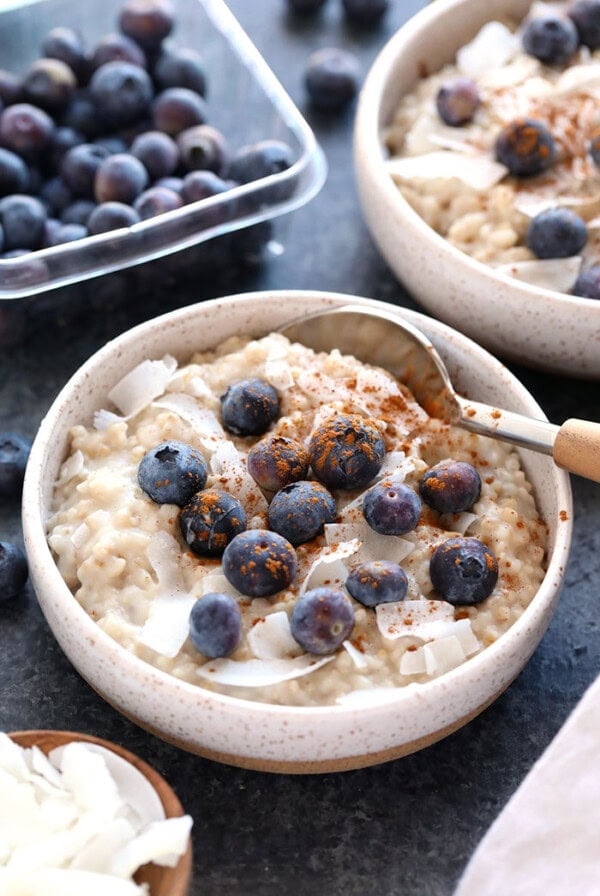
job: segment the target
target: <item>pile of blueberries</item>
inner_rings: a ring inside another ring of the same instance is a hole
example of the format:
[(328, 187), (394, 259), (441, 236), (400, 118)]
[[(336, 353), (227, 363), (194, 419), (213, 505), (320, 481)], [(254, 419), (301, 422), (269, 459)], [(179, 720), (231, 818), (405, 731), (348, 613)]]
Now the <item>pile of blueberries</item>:
[[(20, 497), (25, 470), (31, 447), (31, 442), (20, 434), (12, 432), (2, 432), (0, 436), (0, 501), (10, 500), (17, 501)], [(16, 598), (21, 592), (28, 578), (28, 570), (26, 558), (21, 549), (12, 542), (0, 541), (0, 602)]]
[[(367, 487), (380, 470), (386, 454), (382, 435), (372, 422), (356, 414), (340, 414), (330, 418), (314, 430), (307, 447), (290, 438), (267, 433), (281, 412), (277, 391), (262, 379), (250, 379), (232, 384), (221, 398), (221, 417), (224, 428), (238, 437), (265, 436), (250, 447), (246, 469), (268, 498), (268, 529), (247, 529), (246, 514), (238, 498), (218, 487), (205, 488), (208, 472), (203, 456), (192, 445), (167, 440), (146, 453), (138, 467), (138, 484), (153, 502), (180, 506), (179, 525), (184, 542), (199, 556), (222, 557), (223, 574), (239, 592), (251, 598), (273, 596), (293, 583), (297, 568), (295, 548), (321, 535), (324, 525), (336, 521), (334, 490), (359, 490)], [(418, 494), (406, 485), (387, 478), (366, 490), (361, 510), (368, 525), (382, 535), (402, 535), (416, 528), (422, 516), (422, 502), (438, 514), (458, 513), (470, 509), (480, 496), (481, 480), (476, 468), (465, 462), (451, 461), (430, 468), (421, 479)], [(456, 605), (479, 603), (493, 592), (499, 569), (492, 551), (476, 538), (453, 537), (438, 545), (430, 560), (430, 577), (439, 598)], [(323, 586), (306, 591), (296, 602), (290, 620), (292, 636), (308, 652), (322, 656), (335, 652), (355, 626), (353, 604), (344, 590)], [(190, 616), (190, 638), (195, 647), (208, 658), (226, 656), (234, 651), (242, 639), (242, 617), (237, 601), (230, 595), (212, 592), (195, 603)], [(385, 559), (354, 565), (345, 584), (351, 597), (368, 608), (407, 597), (408, 579), (401, 566)], [(310, 468), (315, 478), (308, 479)]]
[(224, 193), (233, 187), (288, 169), (294, 160), (291, 148), (281, 141), (265, 140), (230, 153), (224, 134), (207, 123), (206, 75), (202, 59), (195, 51), (162, 43), (175, 28), (174, 8), (169, 0), (126, 0), (119, 17), (119, 32), (107, 35), (89, 52), (77, 31), (60, 26), (50, 31), (42, 43), (42, 54), (21, 77), (0, 69), (0, 252), (5, 259), (127, 226), (196, 201)]
[[(524, 51), (549, 66), (562, 67), (570, 61), (581, 45), (595, 51), (600, 48), (600, 0), (574, 0), (563, 15), (548, 13), (532, 18), (524, 29), (522, 43)], [(534, 176), (548, 170), (557, 158), (556, 141), (545, 122), (529, 118), (519, 118), (509, 123), (500, 131), (495, 144), (496, 159), (506, 166), (511, 174), (520, 177)], [(531, 220), (525, 239), (528, 248), (540, 259), (572, 257), (579, 254), (588, 241), (586, 222), (570, 209), (558, 207), (542, 211)], [(477, 85), (469, 78), (456, 78), (442, 85), (436, 96), (436, 106), (441, 119), (450, 126), (459, 127), (472, 121), (481, 101)], [(573, 288), (573, 294), (589, 298), (600, 299), (600, 265), (594, 265), (580, 274)], [(596, 166), (600, 169), (600, 128), (590, 136), (589, 154)]]

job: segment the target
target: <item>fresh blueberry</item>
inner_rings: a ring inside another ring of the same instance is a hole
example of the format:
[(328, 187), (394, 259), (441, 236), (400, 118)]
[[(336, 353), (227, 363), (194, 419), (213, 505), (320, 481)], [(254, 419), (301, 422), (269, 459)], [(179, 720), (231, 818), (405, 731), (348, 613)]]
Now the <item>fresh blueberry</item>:
[(309, 457), (308, 452), (302, 444), (288, 437), (275, 435), (263, 439), (255, 444), (250, 450), (247, 457), (247, 468), (250, 474), (260, 487), (268, 491), (275, 492), (289, 484), (306, 478), (309, 467)]
[(373, 608), (380, 604), (401, 601), (406, 597), (408, 586), (408, 578), (402, 567), (395, 563), (384, 560), (376, 560), (357, 565), (352, 568), (346, 580), (345, 585), (348, 591), (353, 598), (368, 608)]
[(227, 169), (227, 177), (239, 184), (245, 184), (272, 175), (280, 173), (288, 169), (293, 161), (293, 155), (289, 146), (281, 141), (273, 140), (265, 140), (251, 145), (244, 146), (232, 156)]
[(344, 592), (328, 587), (319, 587), (305, 592), (295, 605), (290, 618), (290, 625), (292, 636), (307, 652), (318, 655), (332, 655), (350, 635), (354, 626), (355, 618), (352, 603)]
[(564, 208), (550, 208), (539, 213), (530, 222), (526, 232), (525, 242), (528, 248), (539, 258), (564, 258), (578, 255), (585, 245), (588, 239), (587, 228), (584, 220), (571, 210)]
[(63, 158), (60, 167), (60, 175), (75, 196), (89, 198), (93, 197), (96, 174), (103, 161), (108, 158), (109, 153), (104, 147), (89, 143), (84, 143), (69, 150)]
[(230, 385), (221, 397), (221, 411), (223, 424), (228, 431), (238, 436), (259, 435), (265, 433), (271, 424), (275, 422), (279, 414), (279, 397), (274, 387), (264, 380), (255, 378), (238, 382)]
[(20, 493), (26, 466), (31, 448), (31, 442), (17, 433), (11, 432), (2, 432), (0, 436), (0, 496), (4, 497), (16, 495)]
[(108, 136), (100, 137), (94, 140), (94, 144), (103, 147), (108, 151), (109, 155), (126, 154), (128, 151), (128, 145), (122, 137), (115, 135), (110, 135)]
[(183, 197), (183, 190), (184, 182), (183, 178), (172, 176), (159, 178), (155, 183), (153, 187), (160, 187), (168, 189), (170, 191)]
[(88, 231), (86, 227), (82, 225), (73, 223), (69, 224), (60, 223), (59, 227), (46, 228), (45, 232), (44, 245), (47, 247), (55, 246), (70, 242), (75, 242), (88, 236)]
[(66, 27), (55, 27), (47, 34), (42, 43), (42, 51), (44, 57), (57, 59), (67, 64), (80, 81), (84, 81), (88, 71), (88, 62), (84, 44), (81, 35), (73, 29)]
[(600, 299), (600, 265), (594, 265), (580, 273), (572, 290), (572, 294), (576, 296), (594, 299)]
[(26, 97), (30, 102), (54, 114), (65, 108), (74, 94), (77, 86), (77, 81), (73, 72), (67, 64), (58, 59), (42, 58), (35, 61), (26, 73), (23, 80), (23, 90)]
[(593, 50), (600, 48), (600, 0), (576, 0), (567, 8), (567, 14), (574, 24), (578, 32), (580, 42), (586, 46)]
[(27, 166), (23, 160), (15, 153), (0, 147), (0, 197), (16, 193), (23, 193), (29, 187), (29, 178)]
[(187, 88), (202, 96), (206, 96), (206, 78), (204, 66), (200, 56), (193, 49), (177, 48), (171, 48), (162, 52), (156, 63), (153, 73), (155, 82), (160, 90), (164, 90), (174, 87), (182, 87)]
[(149, 76), (144, 69), (131, 63), (114, 61), (107, 63), (95, 71), (90, 82), (90, 93), (101, 115), (107, 123), (113, 126), (127, 125), (143, 117), (149, 110), (153, 97), (153, 87)]
[(294, 579), (297, 566), (296, 554), (291, 544), (279, 534), (267, 530), (251, 529), (235, 536), (227, 546), (223, 554), (222, 563), (223, 572), (229, 582), (242, 594), (253, 597), (262, 597), (271, 596), (288, 587)]
[(84, 139), (79, 141), (81, 143), (92, 140), (100, 134), (102, 127), (102, 122), (95, 102), (88, 90), (78, 90), (66, 108), (61, 118), (61, 126), (70, 128), (79, 134), (84, 135)]
[(477, 605), (492, 593), (498, 578), (498, 567), (496, 559), (492, 551), (478, 539), (454, 537), (437, 546), (430, 559), (430, 576), (433, 587), (443, 600), (454, 605)]
[(336, 111), (346, 106), (355, 96), (358, 90), (360, 78), (360, 67), (357, 59), (352, 53), (336, 48), (325, 48), (312, 53), (307, 62), (304, 81), (307, 94), (311, 105), (318, 109), (326, 111)]
[(44, 228), (44, 236), (42, 242), (42, 247), (44, 248), (56, 245), (59, 232), (64, 225), (59, 219), (50, 217), (46, 220)]
[(520, 118), (511, 122), (500, 131), (496, 139), (495, 147), (496, 159), (507, 167), (511, 174), (519, 176), (530, 176), (538, 174), (548, 169), (553, 163), (556, 157), (556, 147), (554, 139), (545, 124), (537, 120), (526, 118)]
[(172, 175), (179, 163), (179, 151), (175, 142), (166, 134), (160, 131), (149, 131), (136, 137), (131, 146), (131, 152), (145, 167), (152, 181)]
[(0, 220), (4, 233), (4, 244), (6, 250), (22, 248), (35, 250), (41, 246), (44, 235), (44, 227), (47, 215), (43, 203), (31, 196), (19, 194), (14, 194), (0, 199)]
[(344, 12), (348, 19), (353, 22), (360, 25), (370, 26), (379, 22), (387, 10), (389, 5), (389, 0), (342, 0), (342, 4)]
[(161, 443), (145, 454), (138, 467), (138, 481), (141, 488), (156, 504), (175, 504), (182, 507), (190, 502), (193, 496), (205, 486), (208, 472), (205, 460), (198, 450), (187, 444), (174, 440)]
[(231, 189), (231, 184), (221, 178), (212, 171), (192, 171), (186, 175), (182, 182), (181, 189), (181, 194), (185, 202), (188, 203), (199, 201), (226, 192)]
[(283, 487), (274, 495), (269, 506), (268, 519), (270, 528), (284, 537), (295, 546), (307, 542), (323, 531), (324, 524), (334, 522), (336, 517), (336, 507), (334, 498), (323, 485), (312, 481), (297, 481)]
[(522, 38), (524, 51), (547, 65), (558, 66), (566, 64), (576, 52), (579, 44), (579, 37), (577, 29), (571, 19), (550, 14), (533, 17), (526, 26)]
[(17, 597), (22, 590), (28, 578), (28, 570), (26, 558), (21, 549), (12, 543), (0, 542), (0, 600), (9, 600)]
[(141, 47), (134, 41), (122, 34), (108, 34), (101, 39), (94, 49), (91, 60), (91, 66), (93, 71), (110, 62), (124, 62), (141, 67), (146, 68), (147, 62), (145, 54)]
[(175, 20), (173, 4), (167, 0), (126, 0), (119, 15), (119, 26), (122, 32), (146, 49), (155, 50), (173, 29)]
[(54, 129), (54, 124), (51, 118), (42, 110), (28, 103), (19, 103), (5, 108), (0, 117), (0, 140), (5, 147), (22, 155), (40, 152), (46, 148), (51, 140)]
[(310, 462), (315, 476), (329, 488), (354, 489), (361, 489), (370, 482), (380, 469), (385, 455), (385, 445), (382, 435), (374, 425), (360, 415), (344, 414), (327, 420), (313, 432), (309, 445)]
[(196, 553), (203, 556), (220, 556), (234, 537), (246, 529), (246, 514), (240, 502), (230, 494), (218, 488), (210, 488), (197, 492), (182, 510), (179, 518), (180, 530), (187, 545)]
[(66, 224), (78, 224), (87, 227), (91, 215), (97, 207), (95, 203), (91, 200), (81, 199), (74, 202), (65, 208), (60, 217), (61, 221)]
[(86, 137), (81, 133), (67, 126), (61, 126), (55, 130), (52, 136), (50, 151), (49, 168), (49, 173), (52, 174), (59, 169), (63, 159), (67, 152), (74, 147), (86, 142)]
[(183, 168), (188, 171), (197, 170), (210, 170), (220, 175), (224, 172), (228, 154), (226, 139), (221, 132), (215, 128), (208, 125), (198, 125), (180, 132), (177, 138), (177, 143)]
[(417, 494), (410, 488), (402, 483), (395, 483), (388, 479), (370, 488), (364, 495), (362, 508), (364, 516), (369, 526), (376, 532), (386, 535), (402, 535), (414, 529), (418, 524), (421, 513), (421, 502)]
[(130, 206), (120, 202), (105, 202), (95, 208), (89, 217), (87, 225), (90, 234), (98, 234), (125, 227), (132, 226), (140, 221), (140, 217), (136, 211)]
[(201, 96), (188, 88), (167, 88), (156, 97), (152, 109), (153, 122), (155, 128), (174, 137), (181, 132), (196, 125), (200, 125), (205, 123), (207, 116), (206, 104)]
[(241, 612), (237, 602), (233, 596), (222, 593), (211, 592), (204, 595), (193, 605), (189, 620), (189, 631), (190, 639), (195, 648), (206, 657), (210, 659), (228, 656), (240, 645), (242, 637), (242, 621)]
[(177, 209), (183, 206), (183, 199), (179, 194), (165, 187), (154, 186), (145, 191), (135, 200), (134, 207), (140, 218), (144, 220)]
[(480, 496), (481, 490), (481, 478), (476, 469), (469, 463), (458, 461), (444, 461), (429, 469), (422, 477), (419, 484), (419, 489), (422, 500), (432, 509), (442, 514), (449, 513), (459, 513), (470, 509)]
[(96, 173), (94, 184), (94, 192), (96, 200), (100, 203), (109, 201), (130, 204), (144, 191), (148, 184), (148, 174), (143, 164), (132, 155), (125, 153), (110, 156), (102, 162)]
[(0, 68), (0, 100), (6, 106), (12, 105), (19, 102), (22, 98), (22, 79), (14, 73)]
[(480, 95), (476, 84), (471, 79), (459, 77), (443, 83), (436, 94), (436, 106), (439, 117), (449, 126), (457, 127), (472, 121), (475, 113), (480, 104)]
[(40, 169), (34, 166), (30, 166), (28, 170), (29, 181), (27, 189), (27, 193), (37, 195), (42, 188), (44, 181), (43, 175)]

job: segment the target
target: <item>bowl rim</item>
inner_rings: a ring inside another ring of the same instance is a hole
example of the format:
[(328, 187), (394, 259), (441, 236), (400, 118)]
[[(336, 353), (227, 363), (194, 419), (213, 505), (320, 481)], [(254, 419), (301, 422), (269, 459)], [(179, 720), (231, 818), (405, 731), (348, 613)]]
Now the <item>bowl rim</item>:
[[(599, 300), (573, 295), (533, 285), (509, 276), (464, 253), (435, 231), (410, 205), (385, 169), (383, 162), (386, 158), (381, 129), (388, 123), (380, 120), (380, 111), (382, 97), (390, 81), (391, 74), (398, 59), (410, 44), (432, 25), (454, 14), (462, 7), (475, 6), (479, 0), (435, 0), (414, 15), (396, 31), (379, 52), (368, 73), (359, 95), (354, 128), (354, 149), (355, 169), (366, 166), (369, 159), (370, 176), (388, 205), (398, 214), (406, 218), (420, 237), (433, 242), (437, 249), (455, 262), (464, 266), (479, 277), (520, 290), (528, 297), (542, 297), (577, 310), (586, 311), (600, 307)], [(406, 95), (405, 90), (400, 96)]]
[(429, 336), (436, 345), (447, 339), (481, 360), (499, 376), (510, 381), (511, 385), (542, 419), (547, 419), (535, 399), (522, 383), (497, 359), (470, 339), (447, 325), (417, 312), (368, 298), (318, 290), (265, 290), (228, 296), (202, 302), (166, 313), (129, 329), (96, 351), (71, 377), (58, 394), (43, 420), (33, 443), (25, 475), (22, 504), (22, 518), (25, 547), (31, 571), (45, 578), (45, 593), (50, 595), (50, 601), (61, 607), (64, 618), (74, 617), (88, 641), (97, 642), (104, 656), (114, 660), (120, 669), (145, 676), (162, 687), (175, 687), (199, 701), (214, 702), (240, 715), (256, 712), (264, 716), (321, 716), (333, 714), (342, 717), (359, 713), (361, 718), (377, 715), (383, 705), (397, 709), (416, 694), (442, 697), (448, 688), (460, 687), (462, 678), (470, 679), (479, 670), (500, 661), (503, 655), (510, 653), (512, 642), (528, 643), (527, 629), (535, 629), (544, 608), (556, 599), (564, 577), (570, 549), (573, 524), (572, 498), (569, 474), (556, 466), (554, 472), (557, 504), (567, 513), (557, 521), (555, 540), (543, 580), (534, 596), (519, 618), (492, 644), (454, 669), (424, 683), (413, 682), (398, 688), (395, 694), (385, 701), (375, 701), (370, 706), (340, 705), (299, 706), (267, 703), (223, 694), (180, 679), (137, 657), (102, 630), (79, 604), (60, 573), (48, 545), (41, 497), (48, 449), (54, 444), (54, 428), (60, 428), (62, 414), (71, 401), (71, 393), (113, 357), (125, 356), (128, 347), (152, 333), (174, 333), (183, 328), (190, 317), (203, 317), (214, 308), (238, 304), (251, 306), (258, 301), (287, 302), (297, 308), (307, 296), (320, 299), (327, 305), (355, 303), (381, 307), (405, 317), (416, 326), (425, 324), (437, 331)]

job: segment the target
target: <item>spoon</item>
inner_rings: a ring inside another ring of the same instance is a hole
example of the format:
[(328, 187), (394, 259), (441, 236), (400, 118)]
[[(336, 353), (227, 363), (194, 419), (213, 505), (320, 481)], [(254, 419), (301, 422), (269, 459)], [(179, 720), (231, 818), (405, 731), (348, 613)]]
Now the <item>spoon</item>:
[(409, 388), (417, 401), (429, 415), (474, 432), (552, 456), (559, 467), (600, 483), (600, 424), (571, 418), (559, 426), (464, 398), (456, 393), (445, 365), (434, 346), (422, 332), (393, 314), (349, 304), (294, 320), (278, 330), (284, 335), (317, 351), (339, 350), (344, 354), (350, 354), (362, 361), (386, 369)]

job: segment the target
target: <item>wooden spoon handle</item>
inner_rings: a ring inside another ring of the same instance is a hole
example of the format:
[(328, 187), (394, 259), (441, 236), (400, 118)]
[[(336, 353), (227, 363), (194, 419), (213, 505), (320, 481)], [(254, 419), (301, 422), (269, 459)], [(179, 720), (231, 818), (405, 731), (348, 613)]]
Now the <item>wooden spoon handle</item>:
[(577, 419), (569, 419), (560, 427), (553, 446), (553, 457), (556, 463), (571, 472), (600, 483), (600, 424)]

